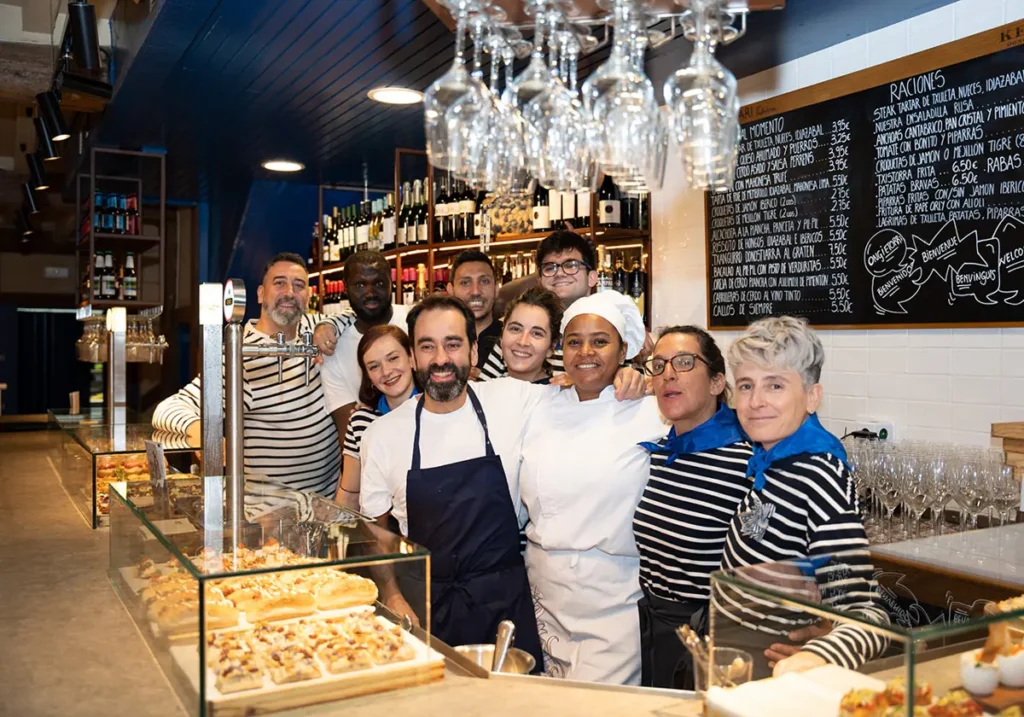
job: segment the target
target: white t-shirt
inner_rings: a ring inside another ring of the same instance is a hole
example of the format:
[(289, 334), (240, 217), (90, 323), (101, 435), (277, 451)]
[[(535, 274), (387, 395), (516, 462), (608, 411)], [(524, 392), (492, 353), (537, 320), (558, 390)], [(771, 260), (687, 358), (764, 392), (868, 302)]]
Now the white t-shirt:
[[(357, 351), (359, 343), (363, 335), (353, 325), (348, 327), (342, 332), (333, 355), (325, 356), (320, 371), (328, 414), (347, 404), (357, 402), (361, 380), (361, 372), (358, 364)], [(409, 307), (402, 305), (392, 305), (392, 317), (389, 324), (407, 331), (407, 318)]]
[[(408, 536), (408, 518), (406, 502), (406, 478), (411, 467), (415, 429), (415, 412), (420, 400), (412, 399), (367, 426), (361, 442), (361, 474), (360, 501), (362, 511), (372, 517), (379, 517), (390, 510), (399, 523), (402, 533)], [(470, 385), (479, 399), (488, 423), (488, 430), (493, 448), (501, 460), (516, 514), (521, 515), (518, 480), (522, 435), (529, 416), (544, 399), (559, 393), (560, 387), (532, 384), (508, 377)], [(424, 409), (422, 414), (420, 444), (421, 468), (431, 468), (485, 456), (484, 432), (468, 397), (463, 406), (449, 414), (435, 414)]]

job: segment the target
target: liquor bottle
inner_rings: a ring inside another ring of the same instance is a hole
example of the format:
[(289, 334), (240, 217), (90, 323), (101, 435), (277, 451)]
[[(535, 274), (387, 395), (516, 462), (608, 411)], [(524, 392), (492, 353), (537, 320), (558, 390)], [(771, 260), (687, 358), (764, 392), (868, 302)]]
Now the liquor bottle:
[(408, 229), (410, 225), (410, 221), (412, 204), (412, 195), (410, 182), (405, 182), (401, 188), (400, 200), (401, 204), (401, 210), (398, 216), (396, 239), (396, 246), (402, 247), (408, 244)]
[(124, 299), (130, 301), (134, 301), (138, 299), (138, 290), (137, 275), (134, 262), (134, 257), (132, 253), (127, 253), (126, 255), (122, 285)]
[(550, 190), (548, 199), (549, 207), (550, 228), (554, 231), (563, 229), (562, 216), (562, 205), (561, 192), (556, 190)]
[(427, 277), (427, 272), (425, 264), (419, 263), (416, 268), (415, 273), (416, 271), (415, 301), (419, 301), (423, 299), (428, 295)]
[(645, 272), (642, 272), (639, 259), (635, 259), (633, 265), (630, 277), (630, 295), (637, 306), (642, 316), (646, 317), (645, 310), (646, 278)]
[(621, 223), (621, 208), (620, 193), (618, 188), (613, 181), (610, 175), (606, 175), (598, 193), (599, 206), (598, 221), (601, 226), (608, 227), (619, 227)]
[(126, 199), (126, 229), (128, 234), (135, 236), (141, 235), (141, 230), (140, 217), (137, 194), (129, 193)]
[(620, 253), (615, 262), (615, 269), (613, 279), (613, 287), (615, 291), (624, 294), (628, 294), (628, 279), (627, 274), (624, 268), (623, 255)]
[(105, 200), (105, 207), (101, 224), (103, 232), (110, 234), (115, 233), (114, 221), (115, 210), (117, 202), (115, 194), (107, 194)]
[(105, 268), (103, 276), (103, 298), (111, 300), (116, 298), (116, 278), (115, 269), (112, 252), (107, 251), (105, 258)]
[(569, 224), (572, 228), (578, 228), (577, 220), (576, 199), (576, 195), (575, 191), (570, 190), (561, 193), (561, 198), (562, 204), (561, 211), (562, 221)]
[(115, 228), (118, 233), (123, 235), (128, 233), (127, 226), (127, 204), (126, 195), (122, 194), (117, 194), (117, 212), (115, 216)]
[(610, 269), (609, 257), (605, 253), (605, 249), (603, 245), (598, 245), (597, 249), (598, 255), (598, 276), (596, 292), (599, 293), (613, 289), (613, 281)]
[(427, 245), (429, 236), (428, 214), (427, 205), (422, 193), (423, 183), (419, 180), (415, 180), (414, 185), (414, 199), (416, 210), (415, 218), (414, 222), (416, 238), (414, 242), (409, 242), (419, 245)]
[(381, 246), (385, 250), (395, 247), (397, 232), (397, 219), (395, 209), (395, 199), (393, 194), (389, 193), (386, 198), (386, 206), (383, 212), (382, 219), (382, 229)]
[(436, 243), (443, 243), (449, 241), (448, 196), (444, 176), (437, 184), (438, 192), (434, 199), (434, 222), (433, 241)]
[(105, 204), (104, 203), (104, 195), (98, 189), (94, 196), (92, 230), (95, 232), (103, 232), (102, 225)]
[(92, 278), (90, 283), (92, 294), (88, 296), (91, 299), (99, 299), (103, 298), (102, 278), (105, 270), (104, 256), (102, 252), (95, 252), (94, 265)]
[(592, 194), (589, 190), (580, 190), (576, 195), (577, 215), (575, 227), (582, 229), (590, 228), (590, 221)]
[(415, 269), (410, 267), (403, 269), (403, 296), (402, 303), (410, 307), (415, 301)]
[(549, 199), (548, 190), (544, 189), (538, 181), (533, 199), (533, 231), (546, 231), (551, 228)]
[(462, 239), (472, 239), (477, 236), (474, 230), (475, 217), (477, 210), (476, 197), (472, 188), (466, 183), (460, 198), (460, 213), (463, 218), (463, 234)]

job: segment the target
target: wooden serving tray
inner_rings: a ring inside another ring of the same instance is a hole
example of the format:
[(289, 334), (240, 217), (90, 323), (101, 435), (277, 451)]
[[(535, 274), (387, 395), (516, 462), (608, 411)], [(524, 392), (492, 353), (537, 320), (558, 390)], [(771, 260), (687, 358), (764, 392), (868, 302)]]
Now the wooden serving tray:
[(997, 714), (1004, 709), (1017, 705), (1024, 706), (1024, 688), (1009, 688), (999, 685), (992, 695), (984, 697), (977, 696), (972, 694), (972, 698), (988, 713), (993, 714)]

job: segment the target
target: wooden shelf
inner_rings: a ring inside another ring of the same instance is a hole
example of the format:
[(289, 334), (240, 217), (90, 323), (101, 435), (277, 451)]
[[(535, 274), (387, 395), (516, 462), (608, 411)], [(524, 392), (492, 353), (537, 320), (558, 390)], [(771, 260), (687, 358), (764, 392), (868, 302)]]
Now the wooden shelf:
[[(113, 233), (97, 232), (94, 236), (95, 239), (113, 243), (124, 242), (125, 245), (138, 244), (158, 244), (162, 241), (160, 236), (140, 235), (130, 235)], [(88, 243), (90, 238), (90, 234), (86, 233), (79, 242), (80, 246)]]
[[(421, 244), (385, 250), (382, 254), (389, 260), (419, 255), (425, 256), (431, 252), (435, 255), (458, 252), (479, 247), (480, 239), (472, 239), (462, 241), (433, 244)], [(617, 228), (599, 228), (594, 237), (597, 244), (612, 248), (633, 243), (641, 243), (651, 235), (649, 231)], [(487, 248), (488, 252), (500, 251), (517, 245), (538, 244), (551, 234), (552, 230), (516, 235), (502, 235), (491, 241)], [(336, 262), (323, 265), (321, 274), (337, 274), (344, 267), (344, 262)], [(580, 234), (588, 237), (592, 231), (588, 228), (574, 230)]]

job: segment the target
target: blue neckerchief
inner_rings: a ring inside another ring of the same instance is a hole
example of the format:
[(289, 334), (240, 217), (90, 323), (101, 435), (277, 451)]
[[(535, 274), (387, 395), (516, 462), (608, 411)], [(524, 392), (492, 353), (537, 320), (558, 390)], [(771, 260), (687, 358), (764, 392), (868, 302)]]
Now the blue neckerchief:
[(840, 440), (823, 427), (815, 414), (811, 414), (795, 432), (775, 445), (771, 450), (766, 450), (758, 444), (753, 444), (753, 454), (748, 463), (747, 475), (754, 477), (753, 489), (760, 492), (766, 484), (765, 472), (773, 463), (786, 458), (802, 454), (821, 454), (830, 453), (849, 467), (846, 454)]
[[(381, 415), (385, 415), (392, 410), (387, 401), (387, 397), (382, 394), (378, 400), (376, 409)], [(419, 389), (414, 385), (410, 399), (420, 393)]]
[(638, 444), (651, 452), (669, 452), (666, 462), (666, 466), (672, 463), (681, 455), (699, 453), (733, 444), (744, 440), (735, 412), (723, 403), (712, 417), (698, 426), (680, 436), (676, 435), (675, 427), (671, 429), (664, 446), (651, 442), (642, 442)]

